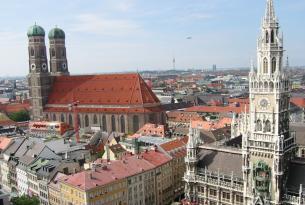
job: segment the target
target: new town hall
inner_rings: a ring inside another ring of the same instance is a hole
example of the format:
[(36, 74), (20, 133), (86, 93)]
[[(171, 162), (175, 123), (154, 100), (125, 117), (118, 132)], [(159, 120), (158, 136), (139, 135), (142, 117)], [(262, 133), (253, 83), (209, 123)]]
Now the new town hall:
[(190, 134), (187, 146), (187, 153), (186, 162), (187, 168), (184, 178), (186, 185), (186, 204), (207, 204), (212, 205), (237, 204), (256, 205), (305, 204), (305, 159), (297, 156), (297, 150), (301, 148), (296, 142), (296, 134), (290, 131), (289, 124), (289, 114), (290, 82), (282, 66), (283, 56), (283, 39), (279, 30), (279, 24), (275, 14), (272, 0), (268, 0), (266, 11), (262, 24), (260, 36), (258, 40), (257, 57), (257, 69), (252, 68), (249, 74), (250, 106), (243, 115), (236, 117), (235, 122), (242, 123), (242, 134), (220, 143), (207, 145), (201, 140), (198, 130), (190, 128)]
[(29, 28), (28, 33), (29, 71), (28, 80), (30, 88), (31, 106), (31, 120), (49, 120), (66, 122), (71, 125), (75, 125), (74, 118), (78, 120), (80, 127), (101, 127), (103, 131), (124, 133), (135, 132), (147, 122), (159, 124), (164, 122), (164, 114), (159, 100), (143, 80), (140, 75), (135, 73), (123, 74), (87, 75), (70, 76), (68, 66), (65, 43), (65, 35), (64, 31), (58, 28), (52, 29), (49, 33), (49, 59), (50, 71), (49, 69), (45, 41), (45, 30), (37, 24)]

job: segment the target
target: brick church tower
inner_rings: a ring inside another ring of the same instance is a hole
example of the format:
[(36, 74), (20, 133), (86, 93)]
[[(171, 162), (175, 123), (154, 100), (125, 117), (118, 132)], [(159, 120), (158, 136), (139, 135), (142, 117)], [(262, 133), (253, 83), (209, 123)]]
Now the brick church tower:
[(48, 35), (49, 39), (50, 49), (49, 47), (50, 59), (50, 71), (51, 75), (69, 75), (67, 59), (66, 55), (65, 38), (65, 34), (63, 30), (59, 28), (56, 27), (51, 30)]
[(35, 24), (35, 25), (30, 27), (27, 32), (28, 40), (29, 65), (29, 70), (28, 81), (30, 89), (31, 113), (30, 115), (32, 120), (39, 120), (43, 119), (43, 107), (47, 102), (48, 94), (50, 89), (51, 81), (50, 75), (48, 69), (48, 64), (46, 52), (45, 39), (45, 32), (42, 27)]

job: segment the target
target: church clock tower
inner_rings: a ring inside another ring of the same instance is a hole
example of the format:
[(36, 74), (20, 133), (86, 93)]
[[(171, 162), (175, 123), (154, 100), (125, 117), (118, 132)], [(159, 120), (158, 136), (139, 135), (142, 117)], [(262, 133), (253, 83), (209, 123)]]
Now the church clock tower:
[(50, 53), (50, 71), (51, 75), (55, 76), (62, 75), (69, 75), (67, 58), (66, 55), (65, 38), (65, 34), (63, 30), (59, 28), (56, 27), (51, 30), (50, 31), (48, 35), (49, 39), (50, 47), (49, 51)]
[(31, 120), (43, 120), (43, 107), (47, 102), (48, 93), (50, 88), (50, 78), (48, 68), (48, 64), (46, 52), (45, 39), (45, 32), (43, 28), (35, 24), (35, 25), (30, 27), (27, 32), (28, 40), (29, 65), (28, 83), (30, 90), (31, 114)]
[(243, 170), (245, 182), (244, 189), (245, 196), (244, 200), (247, 205), (281, 204), (281, 200), (285, 184), (287, 173), (287, 165), (291, 158), (295, 148), (295, 138), (289, 131), (289, 112), (290, 90), (290, 82), (282, 66), (283, 56), (283, 39), (279, 29), (279, 24), (275, 14), (272, 0), (267, 0), (267, 6), (261, 29), (261, 34), (258, 40), (257, 51), (257, 71), (252, 68), (249, 75), (250, 99), (248, 130), (243, 137)]

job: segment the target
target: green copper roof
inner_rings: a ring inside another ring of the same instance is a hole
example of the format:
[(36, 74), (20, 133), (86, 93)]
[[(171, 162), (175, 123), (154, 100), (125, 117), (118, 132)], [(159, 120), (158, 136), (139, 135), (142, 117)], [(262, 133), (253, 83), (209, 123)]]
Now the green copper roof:
[(57, 28), (53, 28), (52, 31), (51, 29), (48, 35), (49, 39), (65, 39), (65, 34), (63, 30), (59, 28), (55, 27)]
[(45, 32), (44, 30), (41, 26), (34, 24), (36, 25), (31, 26), (28, 30), (27, 35), (28, 37), (39, 36), (45, 36)]

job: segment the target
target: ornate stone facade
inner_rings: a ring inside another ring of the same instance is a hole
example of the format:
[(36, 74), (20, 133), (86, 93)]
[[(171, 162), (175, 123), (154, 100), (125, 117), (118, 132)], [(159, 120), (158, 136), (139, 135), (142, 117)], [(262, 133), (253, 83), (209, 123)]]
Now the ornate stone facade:
[(305, 160), (297, 157), (296, 153), (297, 147), (295, 133), (290, 131), (289, 122), (290, 82), (283, 69), (282, 63), (283, 53), (283, 39), (279, 31), (279, 24), (274, 11), (272, 0), (267, 0), (267, 7), (261, 30), (261, 35), (258, 40), (257, 56), (258, 60), (257, 71), (253, 66), (249, 74), (250, 104), (249, 112), (244, 113), (238, 117), (234, 117), (232, 124), (232, 138), (226, 141), (218, 142), (217, 144), (203, 145), (199, 142), (199, 136), (194, 136), (194, 130), (190, 131), (188, 146), (188, 154), (186, 158), (187, 170), (185, 174), (186, 188), (186, 201), (198, 204), (208, 204), (212, 205), (229, 204), (261, 205), (300, 204), (305, 204), (304, 190), (302, 184), (305, 184)]

